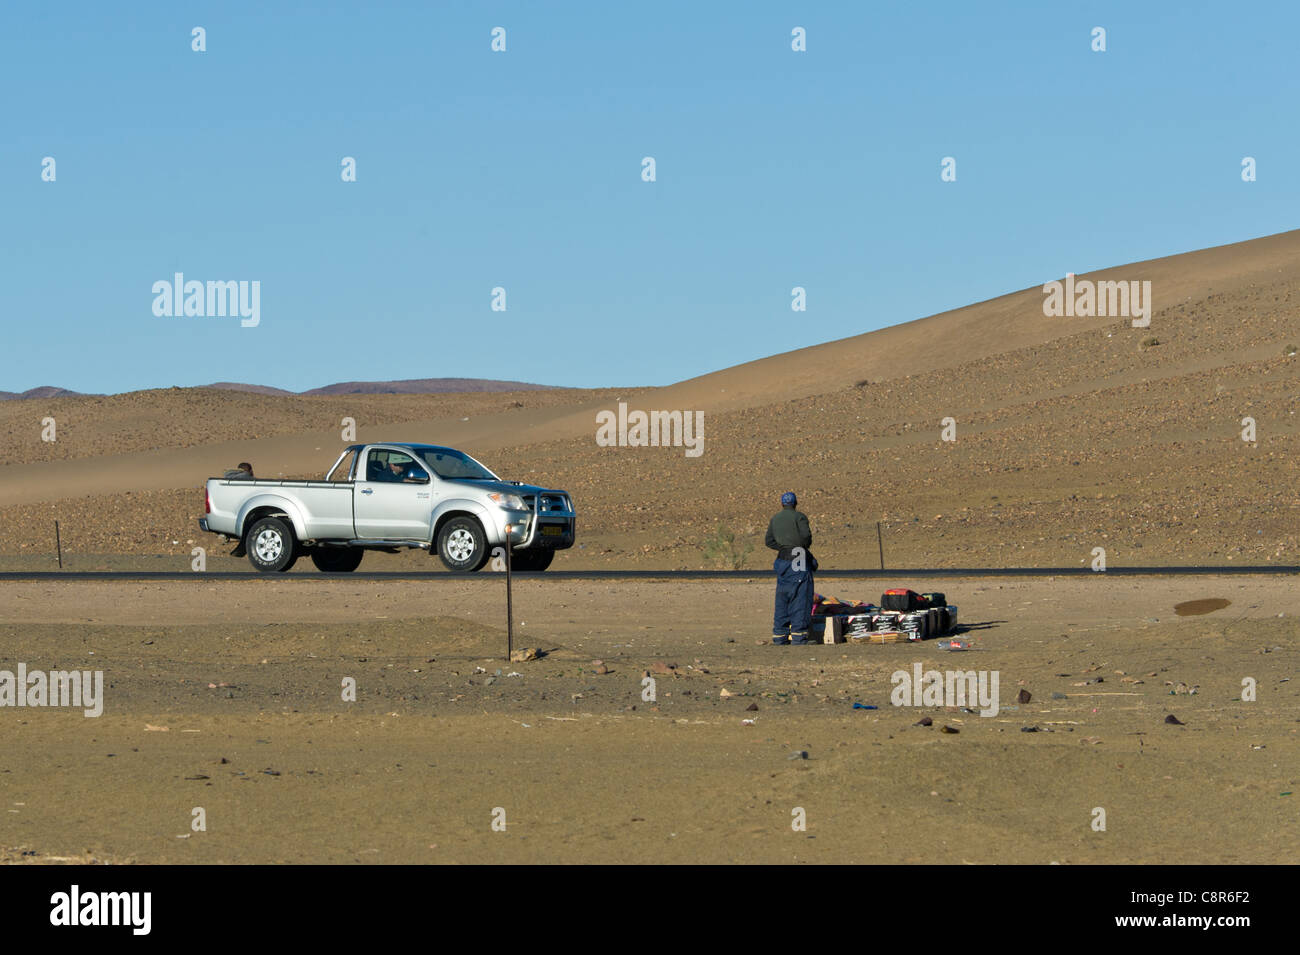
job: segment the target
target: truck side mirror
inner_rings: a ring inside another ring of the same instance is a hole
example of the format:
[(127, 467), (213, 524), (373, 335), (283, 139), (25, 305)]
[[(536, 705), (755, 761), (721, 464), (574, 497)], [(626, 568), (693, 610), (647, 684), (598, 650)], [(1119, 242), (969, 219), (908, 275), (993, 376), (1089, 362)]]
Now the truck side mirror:
[(408, 472), (406, 480), (413, 483), (426, 484), (430, 483), (430, 478), (427, 472), (417, 467), (411, 467)]

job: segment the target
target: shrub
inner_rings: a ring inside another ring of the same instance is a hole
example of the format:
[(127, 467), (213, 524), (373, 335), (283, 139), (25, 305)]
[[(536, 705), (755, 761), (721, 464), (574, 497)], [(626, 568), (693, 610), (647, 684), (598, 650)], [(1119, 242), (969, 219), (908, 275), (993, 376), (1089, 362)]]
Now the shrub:
[(724, 525), (720, 525), (712, 536), (705, 538), (702, 549), (706, 560), (720, 564), (726, 569), (741, 570), (753, 548), (752, 542), (748, 541), (738, 544), (735, 533)]

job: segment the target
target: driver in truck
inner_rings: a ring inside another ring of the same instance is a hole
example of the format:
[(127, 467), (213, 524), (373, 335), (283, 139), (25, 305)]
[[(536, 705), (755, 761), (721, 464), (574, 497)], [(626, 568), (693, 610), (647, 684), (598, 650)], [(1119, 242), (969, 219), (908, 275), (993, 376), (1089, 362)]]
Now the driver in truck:
[(389, 458), (389, 471), (392, 481), (407, 483), (420, 483), (421, 479), (428, 476), (412, 461), (405, 461), (395, 458)]

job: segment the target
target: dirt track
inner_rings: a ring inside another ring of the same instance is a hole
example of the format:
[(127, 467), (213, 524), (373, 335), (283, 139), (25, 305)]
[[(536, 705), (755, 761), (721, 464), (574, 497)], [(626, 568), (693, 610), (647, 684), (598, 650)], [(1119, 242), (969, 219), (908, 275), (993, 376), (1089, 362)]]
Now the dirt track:
[[(104, 669), (106, 709), (98, 719), (50, 709), (0, 709), (0, 858), (35, 862), (68, 857), (144, 862), (811, 861), (876, 862), (1285, 862), (1300, 835), (1294, 805), (1300, 723), (1294, 659), (1300, 603), (1291, 578), (942, 582), (977, 650), (945, 654), (934, 644), (779, 648), (767, 644), (770, 582), (758, 574), (750, 584), (536, 582), (518, 587), (516, 644), (549, 651), (539, 662), (505, 664), (501, 581), (484, 578), (436, 586), (309, 580), (250, 584), (9, 584), (0, 593), (4, 669)], [(928, 668), (999, 671), (1001, 712), (989, 718), (955, 709), (890, 706), (890, 673), (916, 661)], [(1172, 604), (1201, 597), (1226, 597), (1232, 604), (1205, 616), (1177, 618)], [(822, 586), (840, 596), (873, 598), (883, 580)], [(642, 672), (656, 663), (677, 666), (657, 675), (655, 703), (642, 701)], [(1258, 681), (1258, 702), (1239, 702), (1243, 677)], [(207, 832), (190, 831), (192, 808), (206, 809)], [(341, 700), (342, 678), (357, 680), (357, 702)], [(1096, 806), (1108, 813), (1105, 833), (1089, 828)], [(790, 828), (796, 806), (807, 812), (807, 832)], [(494, 808), (505, 809), (506, 832), (491, 830)], [(1017, 705), (1021, 682), (1034, 698)]]

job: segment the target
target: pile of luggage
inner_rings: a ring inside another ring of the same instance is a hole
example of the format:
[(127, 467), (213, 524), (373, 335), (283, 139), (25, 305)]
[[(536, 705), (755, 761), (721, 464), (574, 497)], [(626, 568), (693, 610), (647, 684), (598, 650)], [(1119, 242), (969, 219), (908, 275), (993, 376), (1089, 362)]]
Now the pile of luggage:
[[(918, 593), (909, 589), (891, 589), (882, 594), (880, 606), (855, 602), (847, 606), (837, 601), (818, 600), (816, 610), (825, 616), (830, 624), (823, 633), (826, 643), (853, 642), (889, 643), (924, 640), (945, 634), (956, 627), (958, 620), (958, 607), (948, 603), (944, 593)], [(849, 613), (838, 612), (849, 608)]]

